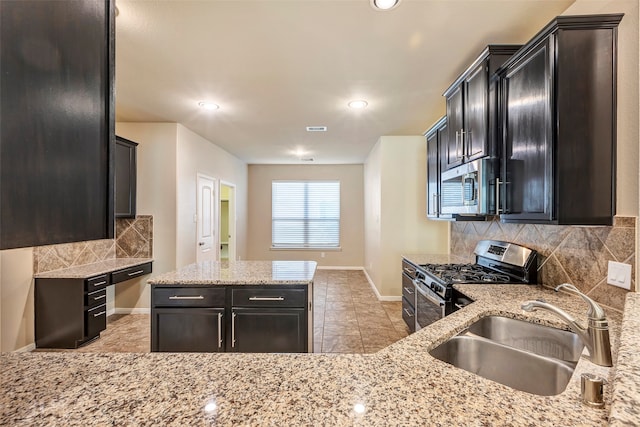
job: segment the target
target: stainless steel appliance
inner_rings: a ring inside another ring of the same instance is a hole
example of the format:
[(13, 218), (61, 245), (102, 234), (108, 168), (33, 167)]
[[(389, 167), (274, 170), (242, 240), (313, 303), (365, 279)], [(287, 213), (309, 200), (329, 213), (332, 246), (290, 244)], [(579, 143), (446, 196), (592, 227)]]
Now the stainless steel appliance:
[(495, 214), (495, 182), (496, 174), (495, 161), (488, 159), (479, 159), (445, 171), (441, 175), (440, 202), (440, 210), (441, 216), (468, 215), (480, 215)]
[(415, 331), (420, 329), (467, 305), (471, 301), (459, 292), (452, 285), (465, 283), (472, 284), (535, 284), (537, 280), (537, 252), (527, 248), (510, 242), (483, 240), (478, 243), (475, 249), (476, 264), (426, 264), (415, 266), (415, 273), (413, 281), (414, 287)]

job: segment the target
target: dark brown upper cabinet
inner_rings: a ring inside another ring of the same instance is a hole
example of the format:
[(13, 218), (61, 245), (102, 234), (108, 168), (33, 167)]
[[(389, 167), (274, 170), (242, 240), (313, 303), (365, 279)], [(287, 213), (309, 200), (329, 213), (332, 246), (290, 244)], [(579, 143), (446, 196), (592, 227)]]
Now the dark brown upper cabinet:
[(116, 218), (135, 218), (136, 214), (136, 177), (137, 173), (136, 158), (137, 143), (121, 137), (116, 136), (115, 155), (115, 194)]
[(496, 80), (492, 77), (497, 69), (521, 47), (520, 45), (488, 45), (471, 65), (459, 76), (445, 92), (447, 125), (448, 130), (447, 143), (442, 147), (444, 159), (443, 171), (467, 162), (487, 156), (496, 156), (499, 139), (497, 130), (498, 120), (497, 108), (498, 98), (498, 92), (496, 88)]
[(427, 197), (426, 202), (427, 206), (427, 210), (426, 214), (428, 218), (436, 218), (440, 217), (440, 177), (442, 165), (442, 150), (446, 144), (447, 132), (447, 122), (446, 117), (442, 117), (425, 133), (427, 149)]
[(623, 15), (558, 16), (499, 69), (503, 128), (503, 150), (501, 179), (499, 183), (501, 220), (505, 222), (540, 223), (575, 225), (611, 225), (615, 214), (616, 138), (616, 75), (617, 27)]
[(2, 115), (0, 130), (0, 249), (23, 247), (114, 237), (113, 171), (114, 121), (113, 83), (114, 75), (114, 7), (110, 0), (77, 1), (73, 0), (42, 1), (2, 1), (0, 8), (0, 108)]

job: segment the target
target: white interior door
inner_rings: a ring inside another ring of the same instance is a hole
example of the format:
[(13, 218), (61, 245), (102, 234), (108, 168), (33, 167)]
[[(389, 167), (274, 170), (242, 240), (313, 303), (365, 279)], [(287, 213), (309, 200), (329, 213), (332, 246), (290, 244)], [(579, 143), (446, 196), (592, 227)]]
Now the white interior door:
[(218, 223), (216, 214), (217, 198), (215, 179), (198, 173), (197, 178), (197, 220), (196, 261), (199, 262), (217, 260), (217, 242), (218, 242), (216, 229)]

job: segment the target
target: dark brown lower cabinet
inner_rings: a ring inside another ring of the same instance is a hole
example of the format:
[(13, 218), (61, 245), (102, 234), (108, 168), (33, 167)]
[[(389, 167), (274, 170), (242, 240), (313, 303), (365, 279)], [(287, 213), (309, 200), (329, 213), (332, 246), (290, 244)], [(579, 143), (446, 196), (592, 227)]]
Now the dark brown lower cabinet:
[(76, 348), (100, 336), (101, 331), (105, 330), (107, 321), (106, 296), (106, 287), (147, 274), (152, 272), (152, 261), (143, 264), (117, 270), (86, 278), (63, 277), (59, 278), (35, 278), (35, 342), (37, 348)]
[(164, 352), (217, 352), (224, 351), (224, 308), (159, 308), (154, 310), (153, 319), (154, 330), (153, 343), (153, 351)]
[(39, 278), (35, 280), (35, 340), (37, 348), (75, 348), (99, 336), (101, 331), (106, 328), (106, 287), (111, 279), (107, 273), (86, 279), (82, 278)]
[(308, 352), (308, 320), (310, 313), (307, 286), (293, 285), (284, 287), (271, 285), (257, 286), (244, 285), (236, 286), (205, 286), (152, 285), (151, 352), (267, 352)]
[(232, 312), (233, 333), (232, 351), (241, 352), (255, 352), (264, 353), (279, 352), (284, 353), (307, 352), (307, 333), (306, 310), (302, 308), (289, 308), (285, 309), (271, 308), (234, 308)]

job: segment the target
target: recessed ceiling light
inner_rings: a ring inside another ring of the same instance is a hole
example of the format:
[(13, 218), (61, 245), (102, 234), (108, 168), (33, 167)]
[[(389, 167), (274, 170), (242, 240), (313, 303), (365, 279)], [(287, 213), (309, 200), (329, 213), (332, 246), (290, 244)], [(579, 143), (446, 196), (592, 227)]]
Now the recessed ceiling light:
[(349, 101), (348, 105), (350, 108), (357, 109), (364, 109), (368, 104), (366, 101), (362, 100), (355, 100), (350, 102)]
[(400, 2), (400, 0), (370, 0), (370, 3), (372, 7), (376, 10), (385, 11), (390, 10), (396, 7), (397, 7)]
[(219, 109), (219, 105), (216, 104), (211, 102), (206, 102), (202, 101), (197, 104), (201, 107), (201, 108), (209, 110), (215, 110)]

